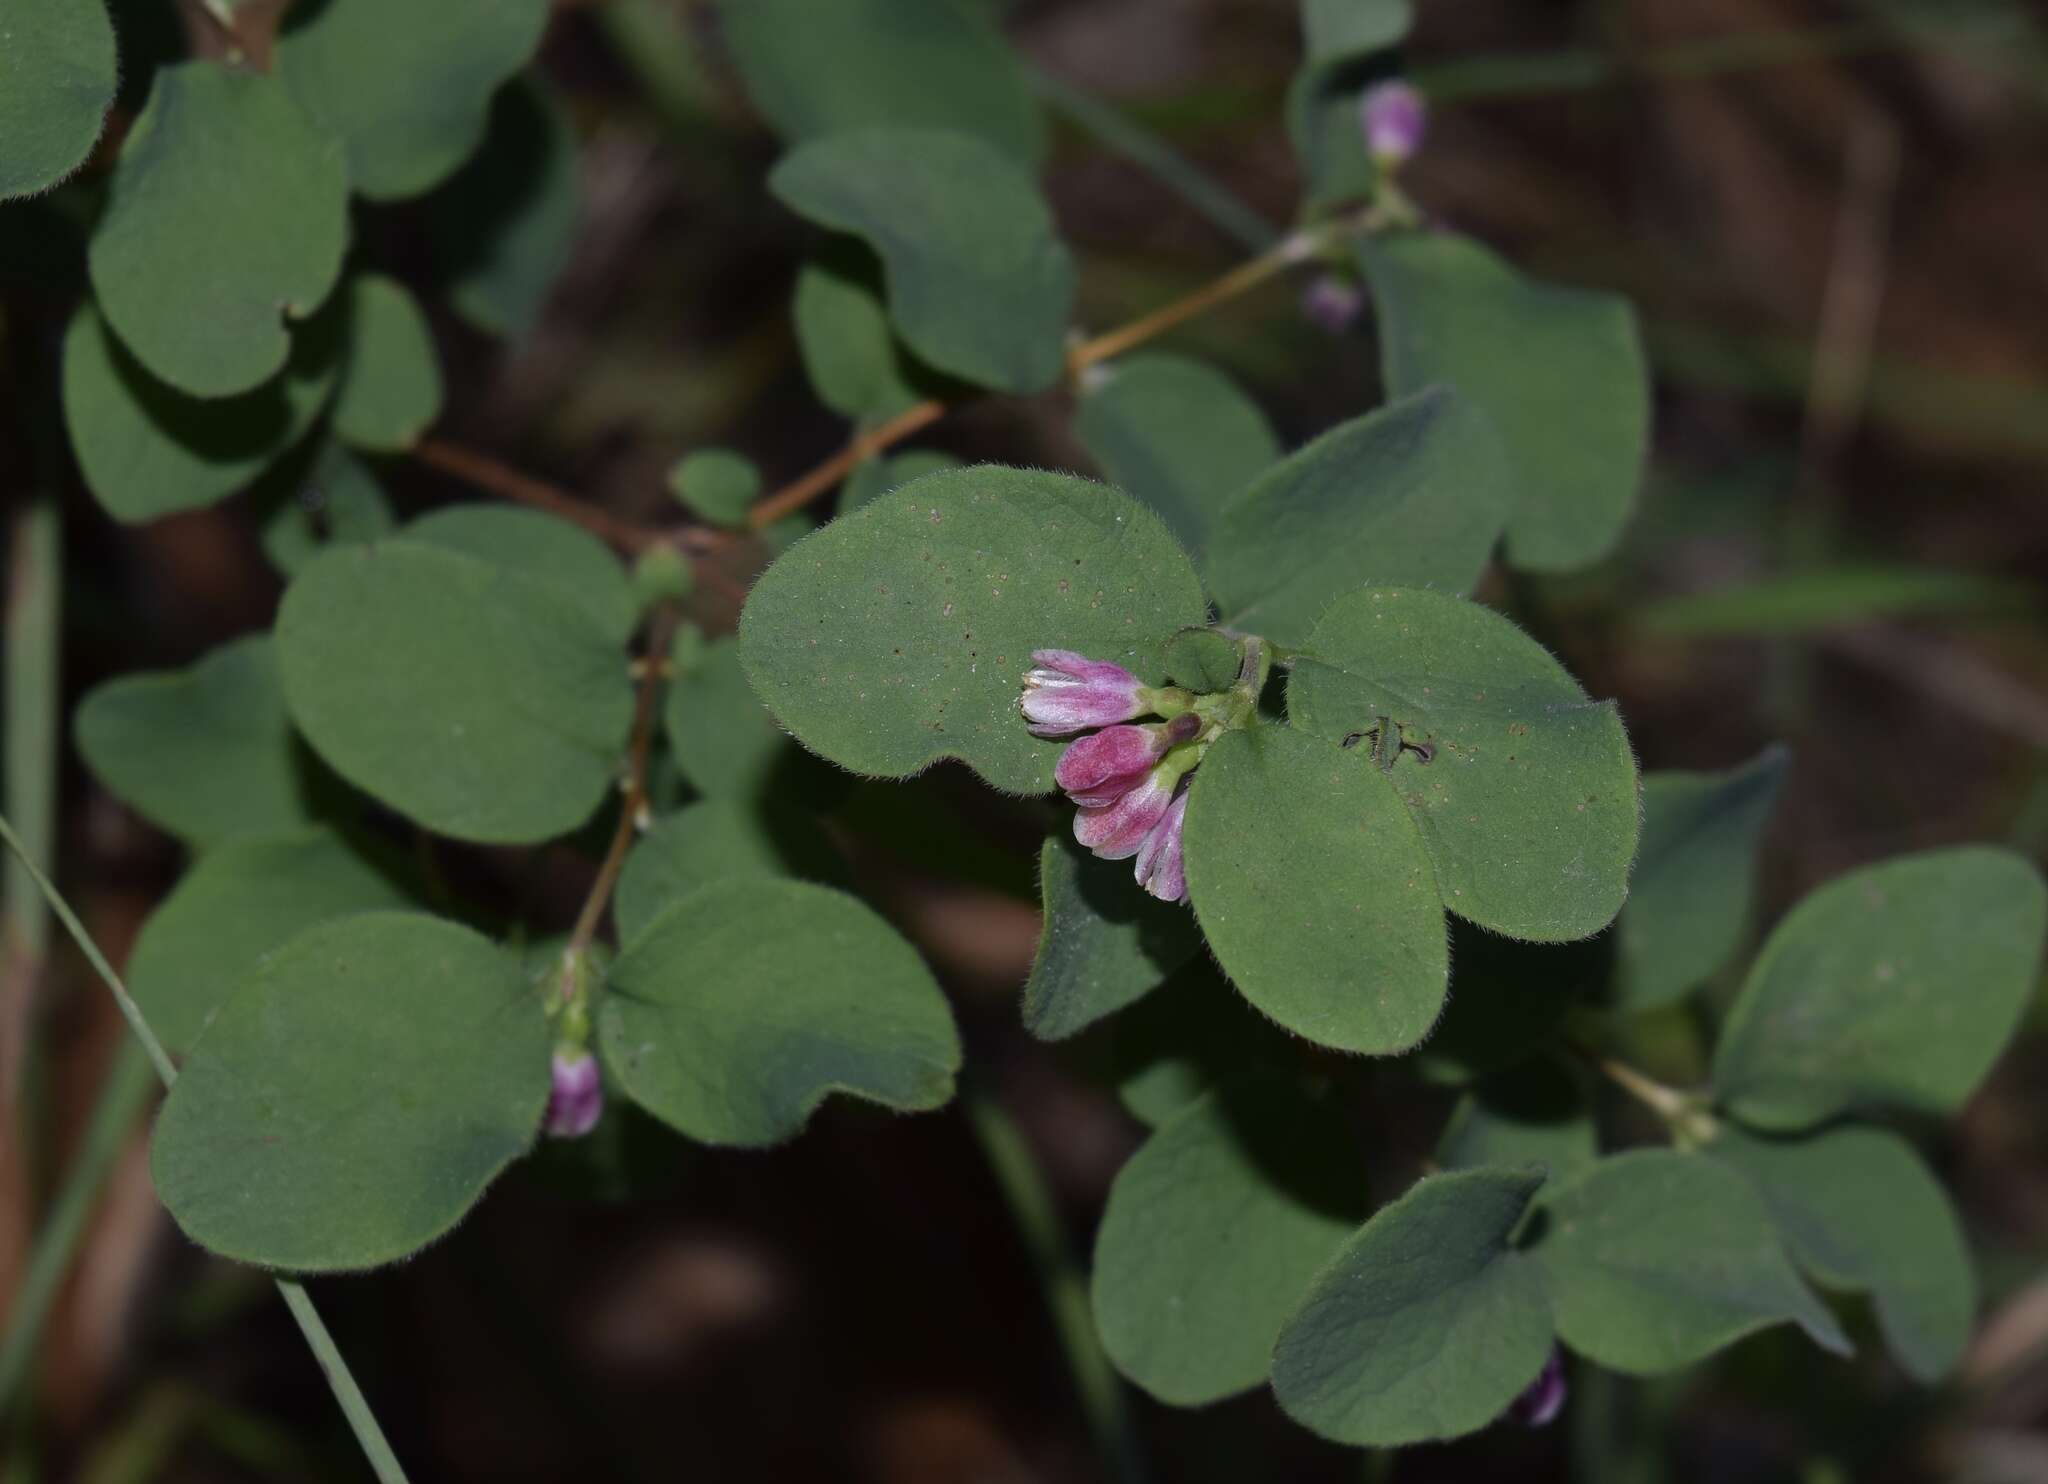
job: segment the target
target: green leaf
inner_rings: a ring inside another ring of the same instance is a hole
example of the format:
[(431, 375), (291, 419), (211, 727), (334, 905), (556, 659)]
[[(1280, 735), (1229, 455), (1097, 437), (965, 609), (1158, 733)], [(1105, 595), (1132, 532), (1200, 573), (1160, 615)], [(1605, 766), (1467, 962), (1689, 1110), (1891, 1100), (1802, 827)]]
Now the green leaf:
[(86, 484), (104, 507), (121, 521), (137, 522), (212, 504), (250, 483), (305, 435), (332, 393), (341, 360), (340, 319), (323, 314), (294, 332), (291, 360), (282, 376), (243, 396), (213, 399), (192, 398), (151, 376), (115, 338), (89, 303), (76, 312), (63, 339), (62, 396), (66, 429)]
[(999, 789), (1047, 793), (1061, 744), (1030, 735), (1017, 706), (1034, 649), (1069, 649), (1123, 665), (1149, 682), (1158, 680), (1163, 645), (1176, 629), (1205, 621), (1208, 603), (1191, 568), (1159, 518), (1113, 490), (1065, 475), (983, 466), (928, 476), (831, 522), (789, 549), (756, 583), (742, 617), (739, 652), (754, 688), (797, 739), (845, 768), (872, 775), (906, 778), (942, 758), (960, 758)]
[(1746, 583), (1717, 583), (1713, 588), (1656, 600), (1635, 611), (1634, 621), (1651, 634), (1689, 638), (1809, 634), (1889, 617), (1967, 614), (2027, 614), (2038, 609), (2038, 593), (2031, 583), (1984, 573), (1928, 566), (1844, 562), (1809, 570), (1781, 572)]
[(1266, 1378), (1275, 1338), (1309, 1282), (1366, 1209), (1363, 1168), (1355, 1145), (1333, 1112), (1275, 1086), (1261, 1086), (1230, 1097), (1207, 1093), (1161, 1126), (1120, 1171), (1111, 1189), (1095, 1244), (1091, 1302), (1104, 1348), (1119, 1370), (1155, 1397), (1178, 1406), (1202, 1405), (1257, 1385)]
[(453, 310), (477, 329), (517, 341), (529, 336), (574, 247), (582, 206), (575, 139), (564, 106), (536, 82), (525, 79), (501, 90), (492, 106), (487, 135), (473, 158), (428, 199), (429, 243)]
[(1817, 1281), (1832, 1287), (1871, 1293), (1883, 1336), (1903, 1367), (1920, 1382), (1932, 1385), (1953, 1370), (1968, 1343), (1976, 1305), (1976, 1281), (1964, 1235), (1947, 1195), (1908, 1143), (1888, 1130), (1841, 1126), (1799, 1141), (1763, 1140), (1726, 1128), (1707, 1150), (1746, 1174), (1760, 1191), (1796, 1261)]
[(23, 0), (10, 6), (5, 46), (0, 48), (0, 200), (41, 193), (73, 173), (89, 157), (102, 129), (118, 81), (114, 31), (101, 0)]
[(1555, 1060), (1540, 1057), (1485, 1078), (1457, 1104), (1438, 1146), (1437, 1161), (1447, 1169), (1542, 1166), (1552, 1178), (1563, 1179), (1598, 1158), (1596, 1129), (1582, 1080)]
[(549, 1023), (513, 957), (468, 929), (418, 913), (367, 913), (315, 926), (273, 953), (235, 988), (195, 1045), (156, 1122), (151, 1166), (159, 1196), (184, 1232), (201, 1246), (238, 1261), (301, 1273), (362, 1269), (401, 1259), (449, 1231), (501, 1170), (530, 1144), (549, 1095)]
[(1366, 582), (1463, 592), (1473, 586), (1489, 559), (1513, 500), (1513, 477), (1488, 419), (1463, 397), (1433, 387), (1324, 433), (1266, 473), (1224, 507), (1205, 571), (1226, 623), (1288, 647), (1302, 645), (1332, 602)]
[(357, 448), (387, 452), (408, 450), (439, 414), (442, 401), (442, 380), (436, 348), (428, 325), (416, 302), (402, 285), (382, 275), (367, 274), (357, 277), (349, 287), (350, 346), (347, 363), (331, 416), (335, 433)]
[(698, 801), (662, 818), (638, 840), (627, 857), (616, 890), (613, 912), (620, 942), (631, 942), (668, 907), (697, 891), (729, 880), (775, 879), (796, 876), (831, 882), (843, 874), (837, 859), (815, 824), (796, 812), (772, 801), (715, 798)]
[(869, 129), (823, 137), (792, 150), (770, 173), (769, 189), (792, 210), (822, 226), (862, 237), (883, 260), (891, 319), (908, 345), (931, 365), (977, 384), (1022, 394), (1044, 390), (1064, 369), (1064, 339), (1076, 281), (1071, 256), (1056, 235), (1050, 212), (1028, 177), (999, 150), (972, 136), (928, 130)]
[(1025, 166), (1035, 165), (1045, 151), (1045, 129), (1022, 66), (985, 14), (954, 0), (837, 0), (821, 7), (812, 0), (721, 0), (724, 33), (749, 95), (779, 133), (792, 142), (879, 125), (952, 130), (973, 135)]
[(1172, 976), (1166, 984), (1106, 1022), (1089, 1038), (1103, 1046), (1103, 1074), (1112, 1081), (1127, 1112), (1150, 1128), (1160, 1126), (1211, 1088), (1233, 1090), (1255, 1080), (1281, 1080), (1300, 1071), (1300, 1044), (1258, 1013), (1231, 987), (1211, 959), (1199, 954)]
[(1287, 727), (1267, 725), (1218, 738), (1196, 772), (1183, 828), (1188, 889), (1209, 946), (1246, 999), (1282, 1026), (1325, 1046), (1380, 1055), (1406, 1050), (1424, 1037), (1442, 1009), (1448, 974), (1443, 913), (1428, 857), (1415, 824), (1377, 770), (1327, 741)]
[(1176, 355), (1150, 354), (1121, 359), (1107, 366), (1099, 383), (1085, 388), (1075, 413), (1074, 432), (1110, 481), (1156, 511), (1191, 554), (1202, 555), (1226, 501), (1263, 473), (1282, 453), (1264, 413), (1222, 373), (1202, 362)]
[(962, 465), (958, 459), (937, 450), (913, 449), (893, 456), (868, 460), (856, 467), (839, 494), (837, 509), (841, 515), (870, 503), (878, 497), (928, 474), (959, 469)]
[(348, 239), (347, 185), (339, 149), (297, 107), (273, 77), (205, 60), (161, 69), (113, 171), (107, 204), (89, 244), (88, 265), (100, 306), (116, 334), (152, 374), (193, 396), (220, 397), (251, 391), (283, 368), (293, 344), (281, 317), (304, 318), (323, 302), (337, 280)]
[(231, 991), (264, 961), (302, 931), (343, 915), (409, 906), (408, 896), (393, 880), (340, 837), (322, 828), (281, 835), (233, 840), (204, 852), (146, 921), (127, 964), (127, 984), (158, 1036), (173, 1055), (187, 1055)]
[(728, 527), (744, 526), (748, 508), (760, 492), (762, 482), (758, 467), (748, 458), (731, 449), (706, 448), (691, 452), (672, 468), (668, 480), (671, 492), (690, 510), (711, 524)]
[(1552, 1323), (1540, 1272), (1508, 1239), (1544, 1178), (1541, 1173), (1487, 1168), (1426, 1176), (1361, 1227), (1320, 1274), (1281, 1333), (1273, 1358), (1274, 1393), (1287, 1414), (1322, 1436), (1351, 1445), (1389, 1447), (1460, 1436), (1492, 1422), (1540, 1372), (1552, 1349)]
[(310, 819), (304, 772), (280, 690), (277, 658), (269, 635), (254, 635), (220, 646), (187, 670), (125, 676), (96, 687), (80, 704), (74, 720), (75, 739), (85, 762), (103, 785), (155, 824), (199, 847), (242, 836), (273, 835), (301, 826)]
[(1411, 0), (1302, 0), (1305, 60), (1289, 89), (1286, 108), (1288, 128), (1304, 177), (1305, 204), (1314, 208), (1368, 192), (1377, 182), (1377, 169), (1366, 154), (1358, 110), (1359, 96), (1375, 55), (1404, 39), (1414, 21)]
[(266, 557), (287, 579), (296, 575), (329, 545), (363, 544), (391, 534), (396, 524), (389, 502), (367, 465), (341, 445), (329, 442), (304, 457), (291, 458), (265, 479), (260, 501), (266, 508), (259, 535)]
[(1147, 994), (1195, 954), (1201, 941), (1186, 905), (1156, 901), (1138, 886), (1128, 863), (1101, 860), (1082, 849), (1065, 829), (1045, 842), (1039, 855), (1044, 924), (1024, 994), (1023, 1017), (1027, 1030), (1044, 1040), (1061, 1040)]
[(751, 688), (742, 667), (739, 641), (720, 637), (691, 654), (679, 640), (677, 648), (677, 673), (666, 694), (664, 720), (676, 767), (696, 790), (708, 796), (765, 797), (794, 759), (795, 748)]
[[(1357, 738), (1349, 752), (1362, 768), (1379, 765), (1421, 828), (1444, 903), (1454, 913), (1507, 936), (1558, 942), (1590, 935), (1612, 919), (1625, 899), (1639, 826), (1634, 758), (1614, 704), (1591, 702), (1558, 662), (1497, 612), (1441, 594), (1416, 589), (1365, 589), (1338, 600), (1318, 623), (1288, 681), (1288, 709), (1296, 724), (1338, 740)], [(1394, 756), (1387, 737), (1366, 737), (1386, 718), (1402, 744)]]
[(632, 689), (615, 636), (556, 588), (489, 561), (403, 539), (329, 550), (297, 577), (285, 594), (276, 630), (288, 708), (308, 742), (344, 777), (430, 830), (482, 843), (534, 843), (579, 826), (611, 792), (631, 720)]
[(837, 1091), (903, 1112), (930, 1110), (951, 1099), (961, 1052), (947, 1003), (917, 953), (873, 912), (846, 894), (809, 883), (737, 880), (705, 888), (674, 904), (624, 948), (599, 1005), (605, 1063), (634, 1102), (690, 1137), (710, 1144), (758, 1146), (795, 1136), (824, 1097)]
[(1454, 916), (1450, 923), (1450, 959), (1455, 968), (1455, 984), (1444, 1014), (1417, 1055), (1417, 1072), (1431, 1080), (1462, 1083), (1512, 1069), (1553, 1044), (1575, 1006), (1590, 987), (1606, 982), (1611, 971), (1611, 944), (1604, 935), (1565, 943), (1535, 943), (1505, 938)]
[(1714, 1062), (1715, 1096), (1735, 1115), (1758, 1128), (1795, 1129), (1813, 1126), (1854, 1107), (1892, 1105), (1930, 1112), (1953, 1112), (1969, 1098), (2007, 1043), (2040, 979), (2044, 931), (2048, 931), (2048, 891), (2033, 864), (2011, 852), (1983, 846), (1922, 852), (1851, 872), (1810, 893), (1772, 930), (1725, 1024)]
[(1643, 832), (1629, 902), (1617, 923), (1616, 1001), (1626, 1009), (1647, 1010), (1680, 1000), (1728, 962), (1741, 942), (1753, 897), (1757, 850), (1789, 766), (1789, 751), (1773, 745), (1745, 766), (1717, 774), (1673, 772), (1651, 773), (1643, 779)]
[(877, 423), (904, 411), (940, 385), (938, 377), (917, 362), (894, 336), (883, 300), (880, 265), (873, 252), (853, 239), (833, 238), (799, 272), (793, 303), (794, 327), (806, 374), (822, 403), (856, 422)]
[(550, 588), (558, 598), (579, 608), (613, 642), (622, 645), (637, 624), (638, 604), (627, 574), (612, 551), (600, 539), (559, 518), (538, 511), (494, 504), (476, 503), (442, 507), (406, 525), (398, 539), (471, 556)]
[(1483, 246), (1451, 234), (1415, 233), (1373, 238), (1358, 249), (1379, 311), (1384, 379), (1396, 396), (1438, 383), (1454, 386), (1493, 419), (1520, 488), (1506, 530), (1506, 555), (1513, 566), (1538, 571), (1564, 571), (1586, 566), (1614, 548), (1631, 510), (1647, 455), (1650, 403), (1648, 376), (1634, 313), (1626, 301), (1612, 295), (1550, 285), (1523, 277)]
[(321, 6), (296, 8), (276, 46), (278, 76), (317, 122), (345, 145), (348, 176), (356, 192), (375, 201), (415, 196), (449, 175), (480, 143), (492, 94), (533, 56), (548, 16), (548, 0), (439, 0), (423, 6), (404, 0), (332, 0)]
[(1768, 1210), (1747, 1179), (1717, 1161), (1669, 1150), (1647, 1149), (1609, 1156), (1545, 1191), (1539, 1202), (1532, 1253), (1547, 1278), (1559, 1334), (1573, 1349), (1604, 1366), (1632, 1374), (1659, 1374), (1691, 1364), (1739, 1338), (1775, 1323), (1794, 1320), (1822, 1347), (1846, 1355), (1850, 1347), (1830, 1312), (1806, 1289), (1790, 1265)]

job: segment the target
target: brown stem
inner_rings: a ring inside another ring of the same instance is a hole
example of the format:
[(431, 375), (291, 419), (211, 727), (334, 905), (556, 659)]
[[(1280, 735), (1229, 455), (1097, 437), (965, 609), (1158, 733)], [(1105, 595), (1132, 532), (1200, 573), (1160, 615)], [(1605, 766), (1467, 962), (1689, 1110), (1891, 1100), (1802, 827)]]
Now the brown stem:
[(855, 467), (943, 417), (948, 405), (935, 399), (921, 402), (868, 432), (854, 436), (842, 450), (754, 505), (748, 512), (748, 527), (757, 531), (800, 508), (841, 482)]
[(660, 530), (623, 520), (484, 454), (443, 439), (425, 437), (412, 450), (421, 461), (496, 495), (552, 513), (577, 525), (629, 554), (638, 554), (664, 538)]
[(1145, 343), (1280, 274), (1309, 255), (1304, 239), (1291, 236), (1261, 255), (1242, 264), (1187, 295), (1117, 329), (1101, 334), (1071, 349), (1067, 361), (1069, 372), (1076, 373)]

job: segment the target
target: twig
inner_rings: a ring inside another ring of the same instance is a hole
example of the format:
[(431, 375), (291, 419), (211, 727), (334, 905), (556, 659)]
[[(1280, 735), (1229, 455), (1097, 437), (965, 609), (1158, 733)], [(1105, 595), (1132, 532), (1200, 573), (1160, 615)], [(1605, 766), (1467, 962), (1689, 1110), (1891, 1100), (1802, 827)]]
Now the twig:
[(421, 461), (504, 498), (544, 510), (581, 527), (630, 555), (640, 553), (663, 538), (660, 530), (620, 519), (547, 483), (515, 469), (487, 455), (440, 438), (424, 438), (412, 450)]
[(855, 436), (842, 450), (755, 504), (748, 512), (748, 528), (758, 531), (809, 503), (842, 481), (855, 467), (942, 418), (948, 409), (946, 404), (935, 399), (921, 402), (870, 431)]

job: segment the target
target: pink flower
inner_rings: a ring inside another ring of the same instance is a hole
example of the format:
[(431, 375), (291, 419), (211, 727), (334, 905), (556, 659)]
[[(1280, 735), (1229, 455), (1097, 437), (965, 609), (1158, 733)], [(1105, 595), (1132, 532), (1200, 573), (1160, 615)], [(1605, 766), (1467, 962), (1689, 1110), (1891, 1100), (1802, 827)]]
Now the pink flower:
[(1079, 803), (1090, 806), (1106, 805), (1143, 782), (1145, 775), (1174, 746), (1191, 739), (1200, 731), (1201, 720), (1190, 712), (1168, 722), (1148, 725), (1117, 725), (1078, 739), (1067, 747), (1055, 769), (1055, 782)]
[(1567, 1390), (1560, 1352), (1554, 1347), (1538, 1377), (1510, 1404), (1506, 1414), (1509, 1419), (1531, 1428), (1545, 1426), (1556, 1418), (1565, 1403)]
[(1149, 709), (1141, 682), (1127, 670), (1111, 662), (1092, 660), (1073, 651), (1038, 650), (1032, 656), (1036, 666), (1025, 674), (1021, 708), (1033, 734), (1045, 737), (1059, 736), (1089, 728), (1108, 726), (1145, 714)]
[(1164, 814), (1147, 834), (1136, 855), (1135, 875), (1143, 890), (1163, 901), (1174, 902), (1183, 899), (1185, 892), (1182, 834), (1188, 795), (1184, 792), (1174, 799)]
[(1363, 308), (1363, 293), (1353, 281), (1334, 273), (1322, 273), (1310, 282), (1301, 297), (1301, 308), (1306, 317), (1330, 334), (1342, 334), (1356, 322)]
[(1367, 88), (1360, 98), (1360, 119), (1368, 152), (1382, 167), (1397, 166), (1411, 158), (1421, 146), (1426, 130), (1427, 108), (1422, 96), (1411, 84), (1398, 80), (1390, 80)]
[(597, 1061), (585, 1051), (557, 1049), (552, 1059), (552, 1087), (544, 1122), (545, 1131), (553, 1137), (574, 1138), (587, 1135), (598, 1122), (603, 1106), (602, 1082)]
[(1103, 806), (1084, 806), (1077, 810), (1074, 827), (1076, 840), (1103, 859), (1125, 859), (1137, 855), (1150, 831), (1168, 811), (1179, 773), (1169, 767), (1155, 768), (1138, 784)]

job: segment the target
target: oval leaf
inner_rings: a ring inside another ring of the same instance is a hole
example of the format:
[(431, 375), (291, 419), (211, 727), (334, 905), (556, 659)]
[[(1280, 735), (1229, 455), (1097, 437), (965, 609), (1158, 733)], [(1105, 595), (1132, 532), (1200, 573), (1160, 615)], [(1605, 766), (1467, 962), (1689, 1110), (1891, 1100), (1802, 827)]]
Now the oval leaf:
[(983, 466), (927, 476), (832, 522), (793, 546), (756, 583), (742, 617), (739, 652), (755, 690), (800, 741), (843, 767), (873, 775), (904, 778), (943, 758), (960, 758), (998, 788), (1029, 794), (1049, 791), (1060, 744), (1030, 735), (1017, 706), (1034, 649), (1067, 649), (1115, 662), (1156, 684), (1164, 642), (1179, 628), (1206, 620), (1207, 602), (1191, 567), (1158, 518), (1119, 493), (1074, 477)]
[(515, 958), (466, 928), (415, 913), (369, 913), (322, 924), (291, 939), (235, 988), (193, 1050), (155, 1125), (151, 1164), (159, 1197), (188, 1236), (213, 1252), (254, 1265), (303, 1272), (362, 1269), (401, 1259), (450, 1230), (503, 1168), (530, 1144), (549, 1095), (549, 1025)]
[(329, 545), (362, 544), (389, 535), (397, 525), (386, 495), (365, 463), (339, 444), (329, 442), (287, 460), (264, 481), (256, 499), (268, 512), (263, 516), (260, 537), (266, 557), (286, 579), (296, 575)]
[(676, 767), (696, 790), (710, 796), (764, 798), (797, 760), (795, 749), (748, 683), (737, 640), (722, 638), (700, 645), (677, 644), (677, 672), (666, 696), (664, 719)]
[(403, 286), (382, 275), (364, 274), (349, 286), (350, 345), (347, 363), (331, 414), (336, 435), (360, 449), (389, 452), (408, 450), (439, 414), (442, 397), (441, 371), (431, 332), (416, 302)]
[(626, 571), (608, 546), (596, 537), (562, 519), (538, 511), (496, 504), (477, 503), (445, 506), (407, 524), (399, 534), (400, 539), (470, 556), (552, 589), (561, 600), (574, 604), (615, 643), (623, 644), (637, 623), (638, 605)]
[(799, 272), (793, 303), (794, 327), (807, 376), (822, 403), (849, 418), (875, 423), (901, 413), (943, 383), (934, 374), (916, 363), (891, 329), (880, 282), (880, 265), (871, 251), (850, 239), (836, 238)]
[(707, 888), (670, 907), (627, 946), (613, 968), (601, 1001), (600, 1026), (606, 1064), (635, 1103), (692, 1138), (709, 1144), (759, 1146), (790, 1139), (829, 1093), (844, 1093), (903, 1112), (939, 1108), (952, 1097), (961, 1052), (948, 1005), (916, 951), (868, 908), (846, 894), (808, 883), (742, 880)]
[(1023, 1023), (1032, 1034), (1046, 1040), (1066, 1039), (1145, 995), (1196, 954), (1201, 941), (1186, 905), (1160, 902), (1140, 890), (1127, 863), (1101, 860), (1080, 847), (1066, 830), (1044, 842), (1039, 857), (1044, 922), (1023, 999)]
[(60, 182), (85, 162), (100, 134), (117, 86), (116, 38), (101, 0), (11, 0), (4, 46), (0, 46), (0, 200), (39, 193)]

